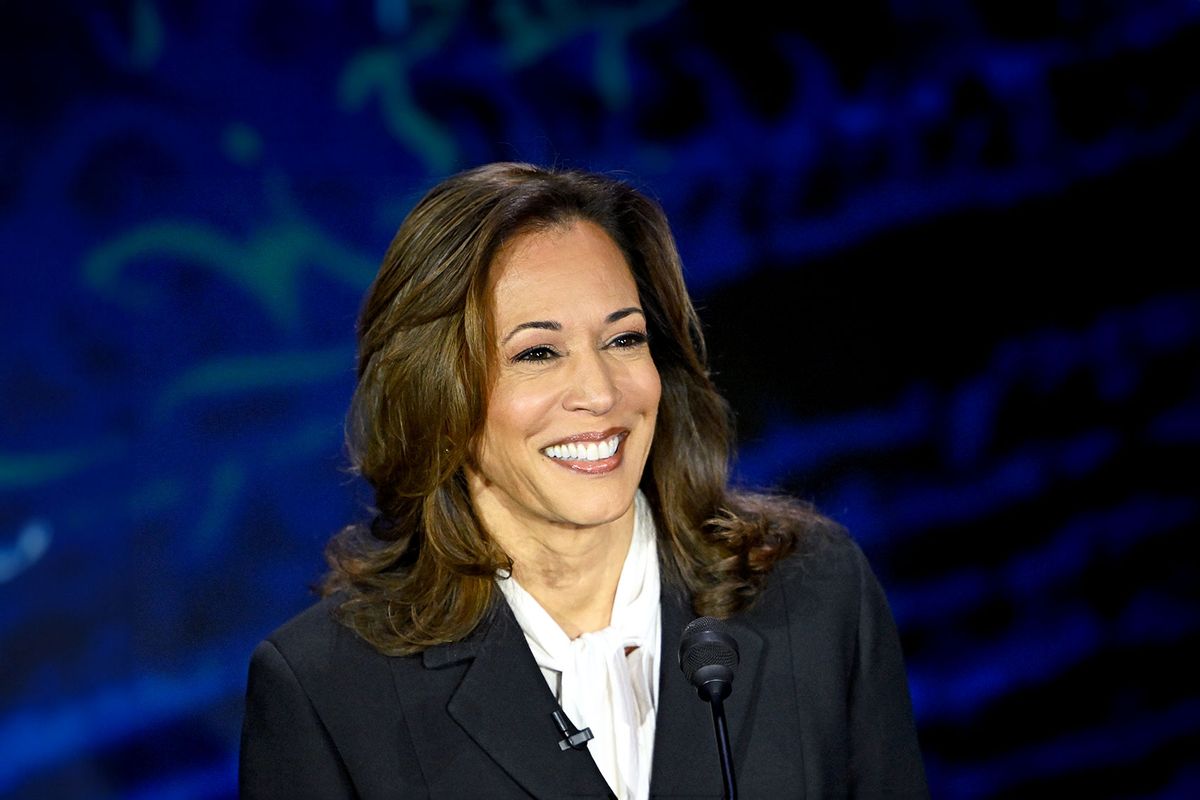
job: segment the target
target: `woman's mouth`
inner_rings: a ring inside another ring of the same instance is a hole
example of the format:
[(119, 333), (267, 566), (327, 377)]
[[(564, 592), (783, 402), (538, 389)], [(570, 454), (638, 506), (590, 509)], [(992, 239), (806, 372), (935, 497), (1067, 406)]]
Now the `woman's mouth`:
[(626, 430), (599, 439), (586, 436), (546, 447), (541, 450), (542, 454), (561, 466), (577, 471), (594, 474), (609, 471), (619, 465), (621, 459), (620, 444), (629, 435)]

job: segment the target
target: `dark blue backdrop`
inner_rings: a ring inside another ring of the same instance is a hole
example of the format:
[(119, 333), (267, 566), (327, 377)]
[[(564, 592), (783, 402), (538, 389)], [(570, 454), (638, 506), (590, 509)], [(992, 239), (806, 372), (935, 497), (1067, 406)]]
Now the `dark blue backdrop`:
[(353, 384), (353, 325), (361, 294), (403, 213), (436, 178), (488, 160), (516, 159), (615, 171), (657, 196), (671, 216), (713, 349), (717, 380), (739, 414), (741, 480), (789, 488), (848, 524), (878, 568), (902, 630), (929, 777), (936, 797), (1055, 795), (1185, 797), (1200, 795), (1197, 564), (1188, 556), (1200, 516), (1195, 463), (1200, 451), (1200, 283), (1195, 270), (1200, 101), (1200, 5), (1193, 1), (1007, 3), (1002, 0), (803, 3), (791, 11), (680, 2), (163, 2), (7, 4), (0, 27), (0, 252), (4, 257), (0, 360), (0, 795), (19, 797), (232, 797), (246, 660), (255, 642), (309, 602), (325, 539), (370, 499), (345, 471), (340, 421)]

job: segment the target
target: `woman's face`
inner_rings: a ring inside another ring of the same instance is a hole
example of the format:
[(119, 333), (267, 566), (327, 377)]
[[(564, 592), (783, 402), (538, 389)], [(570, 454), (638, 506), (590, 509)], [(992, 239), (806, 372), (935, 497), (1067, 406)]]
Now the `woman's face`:
[(629, 513), (652, 443), (660, 394), (660, 380), (647, 343), (647, 326), (633, 277), (620, 249), (600, 227), (583, 220), (516, 236), (501, 249), (492, 265), (490, 290), (497, 352), (495, 378), (475, 465), (467, 469), (473, 502), (484, 523), (495, 532), (496, 525), (589, 527), (614, 522)]

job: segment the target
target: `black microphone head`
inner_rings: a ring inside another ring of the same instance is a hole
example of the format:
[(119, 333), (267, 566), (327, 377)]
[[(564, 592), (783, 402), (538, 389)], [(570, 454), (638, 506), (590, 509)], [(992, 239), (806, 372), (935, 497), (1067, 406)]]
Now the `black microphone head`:
[(679, 655), (680, 667), (688, 681), (696, 687), (701, 698), (710, 700), (714, 697), (725, 698), (730, 692), (735, 669), (740, 659), (737, 643), (723, 621), (710, 617), (700, 617), (687, 624), (682, 634)]

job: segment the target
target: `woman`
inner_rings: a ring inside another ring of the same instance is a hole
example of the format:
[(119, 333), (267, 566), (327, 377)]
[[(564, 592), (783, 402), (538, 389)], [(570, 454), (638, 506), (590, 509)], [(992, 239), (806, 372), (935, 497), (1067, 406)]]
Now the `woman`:
[[(798, 503), (728, 488), (731, 437), (726, 406), (709, 381), (699, 323), (684, 286), (678, 256), (662, 209), (630, 187), (602, 176), (495, 163), (454, 176), (428, 192), (403, 223), (367, 296), (359, 327), (358, 383), (347, 428), (354, 465), (375, 490), (377, 511), (369, 525), (348, 528), (331, 541), (325, 600), (263, 641), (251, 660), (240, 782), (245, 797), (407, 797), (720, 796), (722, 781), (709, 711), (676, 667), (681, 630), (697, 614), (723, 618), (740, 646), (741, 660), (726, 710), (742, 797), (922, 796), (926, 793), (896, 632), (882, 592), (858, 549), (831, 522)], [(578, 727), (593, 737), (572, 747), (566, 740)]]

